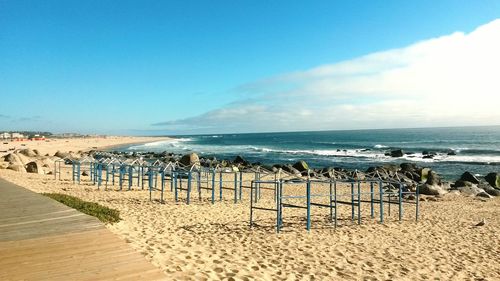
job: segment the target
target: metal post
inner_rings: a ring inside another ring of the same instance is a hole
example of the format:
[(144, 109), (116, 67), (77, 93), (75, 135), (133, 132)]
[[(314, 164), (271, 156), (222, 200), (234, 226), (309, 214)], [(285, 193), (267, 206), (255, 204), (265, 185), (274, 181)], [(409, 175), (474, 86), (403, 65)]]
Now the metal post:
[(337, 201), (337, 183), (335, 179), (334, 181), (334, 201), (335, 205), (334, 214), (334, 226), (336, 229), (337, 225), (337, 212), (338, 208)]
[(173, 176), (174, 188), (174, 193), (175, 201), (178, 202), (178, 195), (177, 178), (177, 172), (173, 172)]
[(219, 200), (222, 201), (223, 195), (223, 180), (222, 171), (220, 171), (219, 176)]
[(187, 195), (187, 203), (189, 206), (190, 200), (191, 186), (192, 176), (191, 171), (189, 171), (188, 174), (188, 178)]
[(374, 218), (374, 182), (370, 182), (370, 198), (371, 214), (371, 218)]
[(215, 198), (215, 176), (216, 178), (215, 174), (215, 172), (216, 174), (215, 169), (213, 169), (211, 175), (212, 173), (212, 191), (211, 189), (212, 193), (211, 200), (212, 204), (214, 204)]
[(384, 221), (384, 209), (383, 204), (384, 206), (383, 195), (383, 186), (382, 181), (379, 181), (379, 187), (380, 205), (380, 223), (383, 223)]
[(238, 175), (236, 171), (234, 174), (234, 201), (235, 205), (237, 203), (238, 189), (237, 177)]
[(399, 187), (399, 213), (398, 211), (399, 215), (399, 221), (403, 220), (402, 219), (403, 213), (402, 196), (402, 192), (403, 186), (400, 182)]
[(354, 202), (354, 182), (351, 182), (351, 219), (354, 220), (355, 213)]
[(242, 199), (242, 195), (243, 183), (242, 176), (243, 172), (241, 170), (239, 173), (239, 198), (240, 202)]
[(306, 192), (307, 210), (307, 223), (306, 227), (307, 231), (310, 231), (311, 223), (311, 197), (310, 184), (310, 180), (308, 180), (306, 186)]
[(358, 179), (357, 189), (358, 195), (357, 193), (358, 207), (358, 224), (361, 224), (361, 189), (360, 185), (361, 185), (360, 181)]
[(330, 214), (330, 221), (333, 222), (333, 185), (331, 180), (330, 179), (329, 188), (329, 198)]
[(252, 227), (253, 223), (253, 189), (254, 181), (251, 181), (250, 189), (251, 187), (250, 194), (250, 227)]

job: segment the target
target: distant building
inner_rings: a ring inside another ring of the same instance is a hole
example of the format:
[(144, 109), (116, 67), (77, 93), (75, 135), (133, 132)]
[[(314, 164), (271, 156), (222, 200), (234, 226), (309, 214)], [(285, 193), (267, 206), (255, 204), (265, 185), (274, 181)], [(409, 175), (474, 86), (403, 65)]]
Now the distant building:
[(23, 139), (26, 137), (22, 134), (18, 133), (12, 133), (11, 136), (12, 139)]
[(11, 138), (11, 134), (7, 132), (2, 133), (0, 135), (0, 139), (9, 139)]

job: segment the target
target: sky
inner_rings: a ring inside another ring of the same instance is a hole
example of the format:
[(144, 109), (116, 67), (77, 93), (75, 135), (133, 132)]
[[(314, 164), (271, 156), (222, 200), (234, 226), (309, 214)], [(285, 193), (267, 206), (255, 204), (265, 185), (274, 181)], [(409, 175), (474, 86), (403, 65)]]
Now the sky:
[(317, 130), (488, 125), (500, 125), (500, 51), (500, 1), (255, 1), (14, 1), (0, 0), (0, 130), (39, 130), (44, 131), (131, 135), (156, 135)]

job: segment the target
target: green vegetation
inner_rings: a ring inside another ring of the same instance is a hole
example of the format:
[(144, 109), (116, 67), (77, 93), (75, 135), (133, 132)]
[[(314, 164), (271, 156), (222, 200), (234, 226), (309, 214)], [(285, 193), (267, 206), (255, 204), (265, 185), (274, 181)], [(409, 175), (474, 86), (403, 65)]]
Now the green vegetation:
[(42, 193), (42, 195), (49, 197), (59, 202), (77, 210), (83, 213), (96, 217), (101, 221), (105, 223), (114, 223), (120, 221), (119, 212), (118, 210), (113, 209), (100, 205), (96, 203), (84, 201), (76, 197), (68, 195), (57, 193)]

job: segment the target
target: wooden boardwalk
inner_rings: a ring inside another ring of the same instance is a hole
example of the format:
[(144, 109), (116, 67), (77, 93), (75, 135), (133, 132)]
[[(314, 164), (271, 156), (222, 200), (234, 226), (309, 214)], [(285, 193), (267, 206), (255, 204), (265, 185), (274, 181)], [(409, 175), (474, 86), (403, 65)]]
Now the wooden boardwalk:
[(97, 219), (79, 212), (53, 200), (0, 179), (0, 280), (166, 280), (166, 276), (157, 268), (146, 261), (144, 257), (111, 232)]

